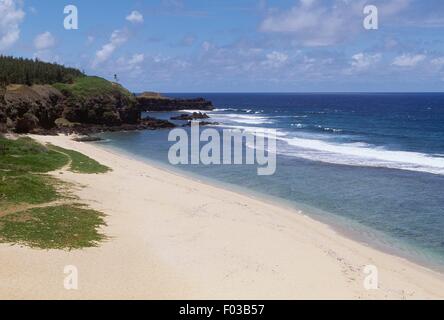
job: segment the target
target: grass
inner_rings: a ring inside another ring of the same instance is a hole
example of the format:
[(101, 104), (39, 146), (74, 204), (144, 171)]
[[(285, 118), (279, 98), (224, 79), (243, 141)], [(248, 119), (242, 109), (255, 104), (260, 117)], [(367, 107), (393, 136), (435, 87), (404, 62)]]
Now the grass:
[(44, 173), (56, 170), (67, 164), (69, 160), (66, 155), (61, 154), (42, 145), (29, 138), (20, 138), (17, 140), (12, 140), (0, 137), (0, 170), (7, 171), (27, 173), (27, 172)]
[(36, 208), (8, 215), (0, 218), (0, 242), (5, 243), (11, 243), (28, 246), (32, 248), (70, 250), (91, 247), (95, 247), (107, 237), (99, 232), (99, 228), (105, 225), (102, 213), (92, 210), (73, 205), (63, 205), (43, 208)]
[(0, 172), (0, 209), (8, 207), (15, 204), (40, 204), (55, 201), (59, 199), (60, 195), (57, 191), (56, 185), (59, 182), (55, 179), (47, 176), (28, 174), (22, 174), (16, 175), (10, 172)]
[[(10, 140), (0, 136), (0, 242), (19, 244), (45, 249), (65, 249), (69, 250), (95, 246), (105, 237), (98, 232), (99, 227), (104, 225), (103, 214), (68, 202), (73, 200), (66, 189), (69, 185), (45, 173), (59, 169), (69, 164), (71, 171), (81, 173), (104, 173), (111, 169), (80, 153), (50, 145), (44, 146), (29, 138), (22, 138), (15, 140)], [(58, 201), (59, 206), (54, 206), (54, 201)], [(59, 205), (62, 200), (64, 205)]]
[(68, 91), (73, 95), (78, 98), (93, 96), (98, 96), (106, 94), (111, 94), (118, 91), (128, 98), (132, 98), (133, 96), (130, 92), (118, 84), (113, 83), (102, 78), (93, 76), (85, 76), (74, 79), (76, 80), (72, 84), (58, 83), (54, 84), (53, 86), (60, 91)]
[(67, 156), (51, 150), (29, 138), (21, 138), (17, 140), (11, 140), (0, 137), (0, 210), (4, 210), (17, 205), (29, 204), (34, 205), (54, 201), (62, 197), (57, 190), (57, 183), (61, 183), (55, 179), (43, 174), (57, 169), (67, 164), (69, 160)]
[(81, 153), (74, 151), (55, 146), (50, 146), (51, 149), (66, 155), (71, 159), (70, 170), (77, 173), (92, 174), (97, 174), (109, 172), (111, 170), (109, 167), (102, 165), (93, 159), (86, 156)]

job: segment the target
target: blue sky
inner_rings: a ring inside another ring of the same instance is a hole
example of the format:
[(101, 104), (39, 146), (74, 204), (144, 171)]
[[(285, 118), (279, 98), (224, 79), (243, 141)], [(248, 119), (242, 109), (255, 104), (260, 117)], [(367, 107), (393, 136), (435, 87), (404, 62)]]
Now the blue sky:
[[(17, 56), (33, 57), (80, 68), (88, 73), (111, 79), (117, 74), (121, 83), (135, 92), (148, 90), (166, 92), (315, 92), (390, 91), (444, 91), (444, 0), (241, 0), (189, 0), (136, 0), (116, 1), (94, 0), (0, 0), (0, 53)], [(65, 30), (63, 8), (70, 4), (76, 5), (79, 12), (79, 30)], [(364, 15), (363, 8), (370, 4), (378, 7), (379, 25), (377, 30), (366, 30), (363, 26)]]

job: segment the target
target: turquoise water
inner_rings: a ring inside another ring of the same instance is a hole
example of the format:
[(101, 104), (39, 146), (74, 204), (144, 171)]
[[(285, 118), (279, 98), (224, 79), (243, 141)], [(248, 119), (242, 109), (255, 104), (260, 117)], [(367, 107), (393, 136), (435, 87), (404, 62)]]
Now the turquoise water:
[[(168, 164), (167, 151), (173, 143), (167, 141), (168, 131), (151, 131), (103, 134), (107, 141), (103, 144), (170, 168), (223, 183), (290, 206), (303, 209), (306, 213), (366, 242), (441, 270), (444, 265), (444, 146), (444, 95), (440, 94), (265, 94), (197, 94), (212, 100), (218, 108), (209, 115), (221, 124), (217, 129), (230, 128), (273, 128), (278, 130), (277, 153), (277, 170), (273, 176), (257, 176), (257, 166), (236, 165), (222, 166), (191, 165), (175, 167)], [(168, 119), (173, 113), (158, 113), (150, 115)]]

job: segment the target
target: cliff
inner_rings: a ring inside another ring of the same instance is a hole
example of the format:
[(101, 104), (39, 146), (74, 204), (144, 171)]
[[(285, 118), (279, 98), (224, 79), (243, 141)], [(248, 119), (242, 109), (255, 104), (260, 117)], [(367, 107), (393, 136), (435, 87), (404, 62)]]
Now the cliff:
[(214, 108), (211, 101), (209, 101), (203, 98), (187, 99), (174, 99), (163, 96), (157, 93), (146, 92), (136, 96), (138, 108), (142, 111), (175, 111), (187, 109), (206, 110), (213, 110)]
[(0, 131), (8, 130), (20, 133), (37, 132), (74, 127), (79, 124), (88, 125), (119, 126), (125, 124), (138, 124), (140, 120), (140, 113), (134, 96), (122, 87), (100, 78), (83, 76), (77, 79), (71, 84), (60, 83), (52, 85), (9, 85), (0, 90)]
[(87, 76), (79, 70), (56, 64), (46, 63), (37, 60), (0, 56), (0, 132), (13, 131), (19, 133), (53, 134), (61, 132), (72, 133), (89, 133), (101, 131), (110, 131), (167, 128), (176, 126), (168, 121), (159, 120), (152, 118), (141, 119), (141, 111), (169, 111), (183, 109), (194, 109), (209, 110), (213, 108), (211, 103), (203, 98), (193, 99), (171, 99), (154, 92), (147, 92), (137, 97), (122, 86), (99, 77)]

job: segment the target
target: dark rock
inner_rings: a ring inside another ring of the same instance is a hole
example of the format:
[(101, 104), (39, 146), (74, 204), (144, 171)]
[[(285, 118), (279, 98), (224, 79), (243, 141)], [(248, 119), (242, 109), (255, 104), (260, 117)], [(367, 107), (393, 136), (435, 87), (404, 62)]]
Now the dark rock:
[(0, 133), (5, 133), (7, 130), (7, 117), (3, 110), (0, 109)]
[(22, 133), (34, 132), (41, 134), (51, 134), (55, 131), (63, 132), (72, 131), (69, 127), (73, 124), (80, 123), (96, 126), (104, 126), (117, 127), (125, 124), (140, 125), (141, 111), (137, 108), (135, 98), (125, 94), (118, 88), (99, 95), (81, 96), (76, 97), (66, 89), (65, 94), (49, 85), (35, 85), (31, 86), (21, 85), (11, 85), (5, 88), (0, 88), (0, 131), (12, 130)]
[[(199, 125), (201, 126), (218, 125), (220, 124), (217, 122), (211, 122), (203, 121), (199, 121)], [(183, 125), (183, 127), (190, 127), (192, 123), (192, 121), (188, 121), (187, 124)]]
[(156, 128), (154, 129), (161, 128), (172, 128), (176, 127), (176, 125), (166, 120), (163, 120), (150, 117), (145, 117), (141, 122), (142, 125), (147, 127), (150, 128)]
[[(162, 120), (149, 117), (141, 120), (141, 112), (135, 97), (125, 93), (124, 90), (112, 90), (96, 95), (75, 95), (68, 90), (60, 91), (49, 85), (36, 85), (32, 86), (20, 85), (10, 85), (5, 88), (0, 88), (0, 132), (15, 131), (19, 133), (32, 133), (44, 135), (54, 135), (59, 133), (70, 134), (78, 134), (87, 136), (92, 134), (109, 131), (151, 130), (176, 127), (176, 125), (166, 120)], [(198, 118), (205, 119), (209, 116), (200, 113), (192, 114), (193, 119)], [(197, 104), (205, 105), (209, 102), (197, 99)], [(174, 100), (171, 104), (176, 105), (179, 100)]]
[(194, 112), (191, 114), (182, 114), (178, 116), (172, 117), (171, 116), (171, 120), (181, 120), (188, 121), (202, 119), (206, 119), (211, 118), (205, 113), (198, 112)]
[(211, 101), (209, 101), (203, 98), (187, 99), (173, 99), (161, 96), (162, 95), (151, 93), (144, 93), (136, 97), (138, 108), (142, 111), (175, 111), (188, 109), (205, 110), (213, 110), (214, 108)]
[(37, 128), (39, 125), (39, 120), (34, 114), (30, 113), (25, 113), (22, 117), (18, 118), (15, 127), (15, 132), (18, 133), (29, 133), (33, 130)]
[(92, 142), (103, 141), (103, 139), (99, 137), (94, 136), (90, 136), (88, 135), (86, 136), (82, 136), (72, 139), (73, 141), (80, 142)]

